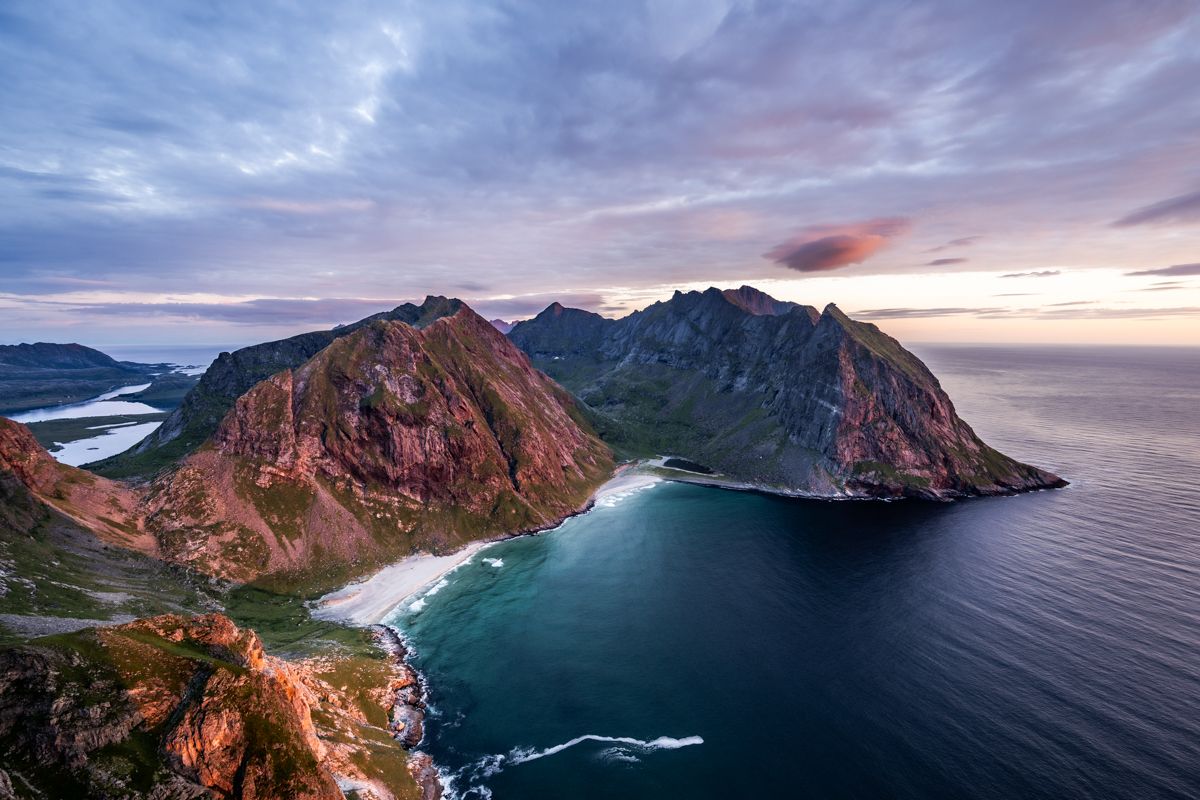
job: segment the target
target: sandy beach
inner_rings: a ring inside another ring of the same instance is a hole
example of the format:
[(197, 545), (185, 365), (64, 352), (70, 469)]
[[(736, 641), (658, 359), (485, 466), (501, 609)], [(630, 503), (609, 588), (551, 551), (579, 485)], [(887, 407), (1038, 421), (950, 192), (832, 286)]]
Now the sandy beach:
[[(416, 554), (384, 568), (366, 579), (348, 585), (324, 596), (314, 603), (312, 617), (361, 625), (379, 624), (404, 602), (471, 559), (478, 551), (495, 542), (475, 542), (449, 555)], [(661, 482), (660, 478), (628, 470), (615, 476), (596, 490), (591, 501), (596, 506), (612, 506), (621, 499)]]
[(488, 543), (477, 541), (449, 555), (416, 554), (384, 568), (367, 579), (346, 586), (319, 599), (312, 610), (312, 617), (361, 625), (379, 624), (400, 604), (469, 560)]

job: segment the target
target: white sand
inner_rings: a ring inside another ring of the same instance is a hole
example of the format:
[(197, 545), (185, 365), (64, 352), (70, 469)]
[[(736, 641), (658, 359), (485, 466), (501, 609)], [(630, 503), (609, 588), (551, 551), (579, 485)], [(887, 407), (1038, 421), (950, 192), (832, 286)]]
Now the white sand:
[(360, 625), (378, 624), (388, 617), (395, 608), (409, 598), (467, 561), (487, 543), (479, 542), (471, 544), (452, 554), (444, 556), (421, 554), (408, 557), (397, 563), (384, 568), (365, 580), (351, 584), (319, 599), (312, 611), (312, 617)]
[[(411, 556), (381, 570), (365, 580), (350, 584), (319, 599), (312, 609), (312, 617), (358, 625), (379, 624), (406, 600), (435, 583), (447, 574), (468, 561), (490, 542), (475, 542), (450, 555), (442, 556), (423, 554)], [(660, 478), (650, 475), (625, 473), (616, 476), (601, 486), (592, 497), (597, 506), (611, 506), (628, 496), (661, 482)]]

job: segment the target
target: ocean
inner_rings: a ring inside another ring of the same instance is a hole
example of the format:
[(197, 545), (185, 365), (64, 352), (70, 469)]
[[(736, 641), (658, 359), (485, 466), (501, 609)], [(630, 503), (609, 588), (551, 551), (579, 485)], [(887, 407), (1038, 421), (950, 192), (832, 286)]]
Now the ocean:
[(429, 683), (432, 706), (425, 745), (451, 782), (451, 796), (463, 798), (1186, 798), (1200, 794), (1200, 349), (917, 347), (979, 435), (1002, 451), (1057, 472), (1073, 483), (1063, 490), (945, 504), (805, 501), (666, 483), (613, 499), (550, 533), (493, 545), (394, 616)]

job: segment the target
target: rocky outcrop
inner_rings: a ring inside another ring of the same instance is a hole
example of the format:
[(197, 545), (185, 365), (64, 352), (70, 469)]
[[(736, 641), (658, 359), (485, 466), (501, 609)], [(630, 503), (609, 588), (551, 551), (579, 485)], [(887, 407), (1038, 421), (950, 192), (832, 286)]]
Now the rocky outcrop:
[(335, 341), (297, 369), (280, 372), (240, 396), (207, 445), (152, 485), (147, 503), (148, 523), (168, 558), (233, 580), (246, 581), (266, 575), (331, 585), (419, 549), (448, 550), (474, 539), (545, 527), (577, 511), (612, 468), (611, 455), (579, 415), (570, 396), (530, 365), (528, 357), (468, 307), (421, 327), (381, 319)]
[(819, 314), (811, 307), (782, 303), (748, 287), (733, 291), (677, 292), (673, 298), (616, 321), (553, 304), (534, 319), (517, 325), (509, 335), (544, 370), (581, 398), (602, 436), (625, 455), (679, 454), (717, 469), (723, 482), (812, 496), (945, 498), (1004, 493), (1065, 485), (1057, 476), (1009, 458), (984, 444), (958, 415), (937, 380), (920, 360), (875, 326), (851, 320), (832, 304)]
[(169, 615), (111, 628), (85, 631), (0, 652), (0, 747), (9, 776), (52, 796), (129, 797), (302, 798), (328, 800), (343, 797), (331, 772), (321, 764), (325, 753), (312, 720), (313, 695), (289, 664), (265, 655), (257, 635), (237, 628), (227, 617), (215, 614), (190, 619)]
[(89, 466), (99, 473), (112, 477), (149, 477), (190, 453), (207, 441), (238, 398), (260, 382), (281, 371), (296, 368), (335, 341), (377, 321), (398, 321), (419, 328), (462, 308), (461, 301), (431, 295), (420, 305), (408, 303), (351, 324), (324, 331), (317, 331), (221, 353), (175, 411), (154, 431), (127, 452)]

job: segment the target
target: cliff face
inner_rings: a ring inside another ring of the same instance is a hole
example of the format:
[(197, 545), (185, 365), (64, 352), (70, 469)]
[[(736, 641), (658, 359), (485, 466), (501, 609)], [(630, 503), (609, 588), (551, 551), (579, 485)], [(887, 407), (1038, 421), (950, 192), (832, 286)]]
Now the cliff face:
[(983, 443), (959, 416), (937, 380), (921, 361), (873, 325), (852, 321), (832, 304), (820, 313), (811, 307), (780, 303), (746, 286), (735, 292), (708, 291), (682, 294), (616, 321), (553, 306), (513, 330), (509, 336), (534, 359), (534, 363), (571, 390), (593, 411), (595, 424), (609, 442), (629, 454), (681, 454), (719, 470), (727, 479), (800, 494), (881, 497), (906, 496), (943, 498), (1009, 492), (1064, 485), (1058, 477), (1006, 457)]
[[(8, 779), (18, 786), (32, 785), (49, 797), (272, 798), (341, 799), (338, 781), (370, 791), (369, 797), (395, 797), (373, 769), (380, 759), (368, 751), (389, 748), (401, 765), (405, 753), (338, 689), (324, 681), (312, 665), (289, 663), (265, 654), (256, 634), (238, 628), (222, 614), (188, 618), (169, 615), (32, 642), (0, 653), (0, 749)], [(396, 789), (413, 795), (415, 784), (401, 773)], [(374, 712), (381, 717), (386, 712), (381, 704)]]
[(207, 445), (153, 485), (147, 506), (149, 528), (155, 532), (167, 557), (243, 582), (267, 574), (314, 577), (333, 582), (419, 549), (448, 549), (472, 539), (546, 526), (578, 510), (612, 467), (610, 452), (578, 417), (570, 396), (530, 366), (527, 357), (487, 322), (465, 307), (422, 328), (380, 319), (330, 344), (301, 367), (276, 374), (239, 398)]
[(298, 367), (333, 342), (377, 321), (384, 320), (400, 321), (416, 327), (422, 327), (443, 316), (454, 313), (463, 306), (460, 301), (430, 295), (421, 305), (407, 304), (331, 330), (310, 332), (285, 339), (251, 346), (229, 353), (221, 353), (180, 405), (161, 426), (128, 451), (90, 466), (97, 472), (112, 477), (150, 476), (195, 450), (208, 439), (237, 399), (260, 382), (281, 371)]

